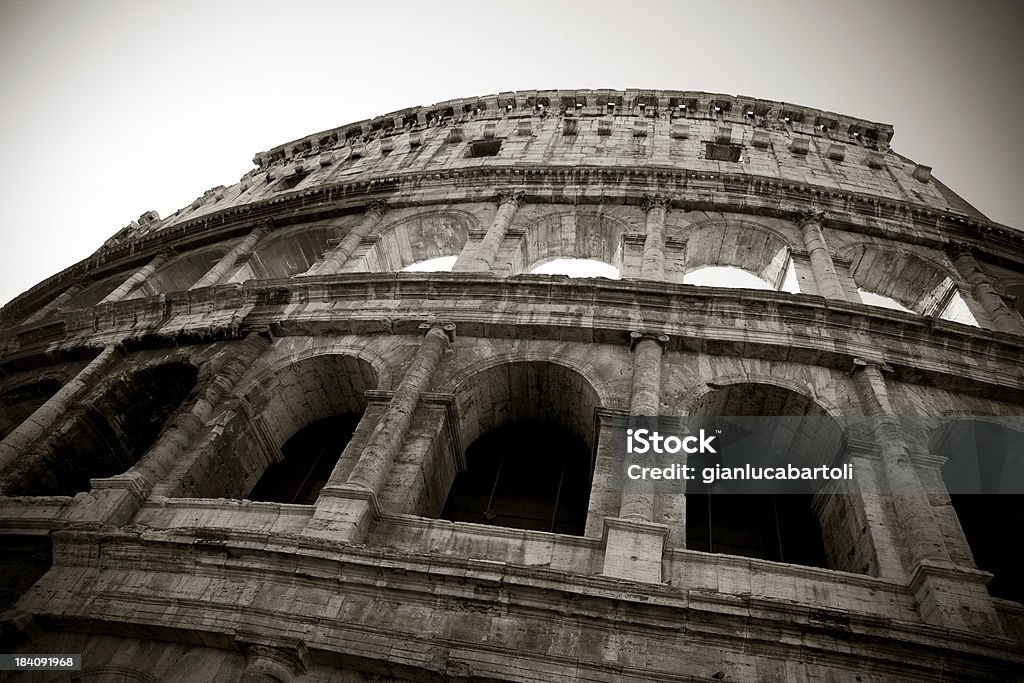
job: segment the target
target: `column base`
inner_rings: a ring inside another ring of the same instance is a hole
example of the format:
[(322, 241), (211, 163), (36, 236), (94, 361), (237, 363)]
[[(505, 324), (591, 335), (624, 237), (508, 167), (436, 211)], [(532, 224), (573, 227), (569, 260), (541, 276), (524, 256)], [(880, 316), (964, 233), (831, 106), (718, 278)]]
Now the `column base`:
[(909, 586), (916, 599), (920, 616), (927, 623), (954, 629), (982, 634), (1000, 636), (1004, 634), (986, 586), (993, 576), (987, 572), (948, 565), (923, 562), (914, 569)]
[(604, 522), (603, 539), (605, 547), (604, 563), (602, 574), (609, 577), (648, 583), (663, 583), (662, 560), (669, 527), (663, 524), (619, 518), (605, 518)]
[(371, 523), (381, 515), (375, 494), (370, 490), (348, 484), (323, 488), (317, 502), (314, 515), (303, 531), (302, 535), (338, 541), (354, 543), (363, 543), (367, 538)]

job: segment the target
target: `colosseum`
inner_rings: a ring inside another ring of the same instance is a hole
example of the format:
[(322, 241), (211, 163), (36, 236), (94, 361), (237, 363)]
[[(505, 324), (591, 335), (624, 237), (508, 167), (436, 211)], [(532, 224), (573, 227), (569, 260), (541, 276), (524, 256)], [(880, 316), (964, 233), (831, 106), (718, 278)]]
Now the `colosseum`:
[[(782, 102), (686, 91), (557, 90), (505, 93), (415, 107), (313, 134), (259, 154), (237, 184), (212, 188), (167, 218), (148, 211), (112, 236), (92, 256), (38, 284), (3, 307), (0, 323), (0, 594), (3, 653), (81, 655), (76, 670), (0, 672), (12, 681), (848, 681), (1024, 680), (1024, 497), (982, 476), (981, 489), (964, 494), (958, 452), (975, 448), (987, 468), (1020, 474), (1024, 397), (1024, 231), (992, 222), (917, 163), (890, 149), (890, 125)], [(833, 461), (854, 466), (855, 476), (807, 496), (713, 496), (689, 486), (673, 491), (623, 488), (613, 447), (613, 424), (633, 416), (812, 416), (843, 428), (849, 418), (871, 418), (885, 428), (844, 434)]]

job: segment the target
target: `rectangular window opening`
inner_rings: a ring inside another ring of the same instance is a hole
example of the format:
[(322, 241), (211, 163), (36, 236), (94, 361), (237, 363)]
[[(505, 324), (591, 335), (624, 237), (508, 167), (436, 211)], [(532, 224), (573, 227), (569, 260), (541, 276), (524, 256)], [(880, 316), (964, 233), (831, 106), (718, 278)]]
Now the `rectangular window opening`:
[(478, 158), (483, 157), (496, 156), (500, 150), (501, 144), (501, 140), (480, 140), (471, 142), (466, 153), (466, 158)]
[(290, 190), (296, 188), (310, 173), (298, 173), (282, 179), (279, 184), (278, 190), (281, 191)]
[(706, 148), (706, 153), (705, 158), (709, 160), (735, 162), (741, 161), (742, 146), (738, 144), (709, 142), (705, 142)]

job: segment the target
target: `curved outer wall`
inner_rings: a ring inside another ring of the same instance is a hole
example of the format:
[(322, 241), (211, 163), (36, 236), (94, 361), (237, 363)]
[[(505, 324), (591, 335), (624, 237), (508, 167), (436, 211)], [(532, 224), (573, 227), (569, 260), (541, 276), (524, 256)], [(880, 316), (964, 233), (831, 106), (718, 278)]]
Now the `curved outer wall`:
[[(167, 219), (148, 212), (113, 236), (94, 255), (29, 290), (3, 308), (0, 334), (0, 524), (4, 546), (3, 640), (7, 652), (83, 652), (85, 674), (129, 680), (708, 680), (1009, 680), (1024, 675), (1024, 606), (990, 592), (948, 496), (823, 496), (811, 503), (824, 544), (824, 568), (693, 549), (685, 496), (623, 496), (610, 485), (610, 420), (619, 414), (693, 414), (713, 408), (757, 414), (1020, 416), (1024, 410), (1024, 318), (1024, 232), (991, 222), (918, 165), (889, 149), (892, 127), (796, 105), (705, 93), (656, 91), (530, 91), (419, 106), (303, 138), (258, 155), (238, 184), (212, 189)], [(494, 427), (532, 417), (558, 422), (584, 442), (591, 463), (579, 533), (553, 533), (445, 520), (445, 500), (473, 442)], [(362, 415), (318, 495), (305, 504), (246, 499), (293, 434), (323, 418)], [(867, 477), (891, 477), (900, 457), (919, 486), (941, 490), (943, 456), (912, 440), (897, 454), (888, 444), (866, 440), (850, 443), (845, 455)], [(530, 273), (539, 264), (565, 257), (596, 259), (617, 268), (621, 280), (575, 279)], [(767, 283), (763, 290), (692, 286), (683, 279), (705, 267), (739, 267)], [(422, 260), (456, 256), (452, 273), (397, 272)], [(884, 295), (907, 309), (896, 311), (863, 304), (859, 289)]]

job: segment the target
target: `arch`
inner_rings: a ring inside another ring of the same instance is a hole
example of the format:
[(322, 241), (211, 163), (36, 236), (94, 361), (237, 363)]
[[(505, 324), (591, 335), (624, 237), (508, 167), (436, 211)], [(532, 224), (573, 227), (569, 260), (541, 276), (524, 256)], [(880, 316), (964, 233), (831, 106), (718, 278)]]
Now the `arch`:
[(86, 396), (74, 410), (73, 415), (34, 449), (38, 456), (17, 464), (4, 489), (6, 495), (70, 495), (91, 489), (90, 479), (108, 477), (121, 473), (133, 466), (157, 440), (172, 415), (193, 391), (199, 375), (197, 368), (186, 361), (176, 360), (152, 364), (121, 374), (100, 391)]
[(45, 376), (4, 390), (0, 395), (0, 440), (5, 437), (56, 393), (64, 383), (64, 378), (59, 378), (55, 376)]
[(73, 310), (87, 308), (97, 304), (129, 278), (132, 273), (119, 273), (85, 286), (68, 300), (61, 308), (61, 310)]
[(528, 273), (545, 262), (558, 258), (592, 259), (608, 264), (621, 271), (623, 255), (623, 238), (629, 227), (619, 220), (598, 212), (571, 211), (573, 212), (548, 214), (526, 226), (512, 263), (512, 274)]
[[(865, 567), (851, 564), (851, 554), (844, 551), (855, 544), (851, 533), (843, 526), (823, 523), (822, 516), (842, 519), (851, 514), (851, 496), (822, 495), (801, 482), (787, 482), (788, 494), (758, 492), (762, 482), (719, 482), (709, 485), (695, 478), (687, 483), (687, 548), (851, 571), (865, 571)], [(778, 380), (762, 382), (746, 378), (728, 377), (714, 381), (692, 401), (690, 416), (713, 430), (719, 424), (726, 434), (738, 435), (756, 450), (746, 450), (747, 457), (756, 452), (766, 466), (816, 467), (833, 464), (846, 447), (843, 425), (797, 384)], [(703, 461), (699, 455), (690, 459), (698, 469), (715, 463)], [(830, 526), (828, 537), (822, 532)]]
[(275, 375), (280, 373), (290, 366), (300, 362), (313, 360), (325, 356), (352, 356), (370, 366), (376, 384), (369, 388), (389, 390), (394, 387), (390, 368), (383, 357), (364, 347), (354, 347), (342, 341), (327, 345), (304, 349), (302, 351), (279, 356), (259, 371), (255, 373), (247, 373), (235, 388), (234, 395), (243, 396), (257, 386), (266, 384)]
[(242, 282), (252, 279), (281, 279), (303, 274), (331, 247), (331, 240), (339, 236), (339, 229), (330, 225), (307, 225), (297, 226), (276, 232), (262, 241), (246, 262), (234, 272), (227, 282)]
[(513, 352), (491, 356), (465, 367), (448, 378), (439, 388), (440, 392), (456, 393), (459, 387), (472, 376), (500, 365), (523, 362), (547, 362), (563, 366), (584, 378), (589, 388), (596, 392), (599, 406), (608, 407), (615, 405), (615, 399), (613, 393), (604, 380), (587, 364), (563, 355), (554, 355), (538, 352)]
[(443, 210), (422, 212), (390, 224), (378, 233), (375, 242), (362, 261), (368, 272), (397, 272), (413, 264), (440, 257), (458, 256), (467, 242), (470, 232), (477, 229), (478, 222), (475, 216), (464, 211)]
[(707, 268), (736, 268), (754, 276), (766, 284), (769, 289), (778, 290), (782, 289), (792, 268), (790, 254), (792, 246), (787, 238), (777, 231), (752, 221), (712, 219), (693, 224), (688, 230), (683, 271), (683, 282), (688, 284), (688, 276)]
[(818, 395), (808, 386), (783, 378), (754, 373), (756, 374), (743, 374), (719, 375), (708, 381), (697, 391), (693, 393), (693, 398), (687, 407), (687, 415), (697, 414), (698, 407), (706, 395), (723, 387), (747, 383), (773, 386), (802, 396), (813, 404), (827, 415), (835, 419), (842, 425), (844, 419), (843, 412), (836, 403)]
[(1007, 541), (1024, 536), (1024, 432), (1019, 428), (1024, 421), (1020, 418), (964, 417), (946, 421), (934, 430), (929, 445), (930, 451), (946, 459), (941, 474), (954, 512), (977, 568), (993, 574), (988, 590), (992, 596), (1024, 603), (1024, 552), (1019, 543)]
[[(184, 488), (189, 489), (188, 496), (246, 498), (276, 502), (312, 502), (342, 454), (368, 405), (365, 391), (379, 387), (380, 379), (373, 365), (363, 355), (331, 349), (318, 349), (284, 358), (238, 387), (233, 404), (220, 433), (204, 457), (217, 461), (200, 466), (200, 470), (211, 469), (219, 473), (217, 477), (194, 477)], [(285, 490), (284, 479), (300, 484), (290, 493)], [(303, 486), (303, 478), (316, 476), (313, 486)], [(312, 459), (304, 459), (311, 449), (317, 450)], [(354, 452), (346, 464), (350, 469), (356, 456)]]
[(494, 363), (463, 378), (456, 385), (455, 398), (460, 418), (459, 430), (466, 448), (466, 470), (456, 476), (449, 489), (442, 516), (453, 521), (488, 523), (508, 527), (582, 535), (585, 526), (595, 444), (595, 417), (600, 395), (584, 376), (565, 365), (546, 360)]
[(858, 289), (891, 299), (912, 312), (922, 315), (940, 316), (958, 292), (955, 280), (944, 266), (927, 257), (900, 248), (884, 247), (868, 243), (846, 247), (841, 253), (843, 257), (851, 262), (850, 273)]
[(163, 293), (187, 290), (194, 284), (219, 261), (230, 248), (228, 244), (216, 244), (186, 252), (175, 257), (166, 263), (147, 280), (126, 296), (127, 299), (141, 298)]

